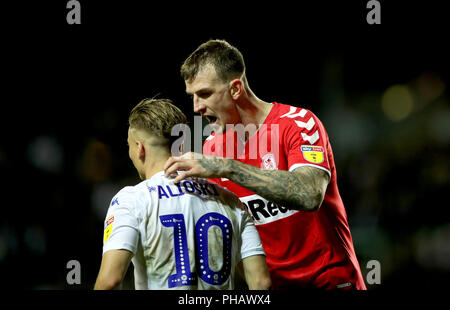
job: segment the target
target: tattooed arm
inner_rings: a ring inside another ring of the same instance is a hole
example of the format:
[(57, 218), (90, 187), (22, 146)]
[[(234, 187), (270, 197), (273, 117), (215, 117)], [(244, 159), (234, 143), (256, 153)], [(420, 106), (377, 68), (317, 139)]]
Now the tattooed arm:
[(189, 176), (194, 176), (208, 178), (217, 178), (224, 177), (229, 179), (241, 186), (246, 188), (268, 200), (281, 205), (290, 209), (309, 211), (314, 211), (318, 210), (323, 200), (329, 180), (329, 175), (324, 171), (314, 167), (306, 166), (298, 167), (292, 172), (280, 170), (265, 170), (230, 159), (211, 156), (203, 156), (192, 153), (187, 153), (180, 157), (170, 157), (166, 163), (165, 168), (166, 175), (172, 174), (178, 170), (187, 170), (176, 178), (173, 182), (177, 182)]
[[(246, 188), (266, 199), (291, 209), (307, 211), (317, 211), (321, 205), (324, 198), (329, 179), (329, 175), (324, 171), (315, 167), (307, 166), (299, 167), (291, 172), (282, 170), (265, 170), (230, 159), (232, 168), (228, 178), (237, 184)], [(207, 161), (202, 163), (207, 165)]]

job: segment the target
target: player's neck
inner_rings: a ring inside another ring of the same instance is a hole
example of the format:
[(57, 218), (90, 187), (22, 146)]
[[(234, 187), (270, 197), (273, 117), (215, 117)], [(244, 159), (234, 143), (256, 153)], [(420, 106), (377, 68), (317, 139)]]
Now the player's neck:
[(146, 165), (145, 170), (145, 179), (149, 179), (154, 175), (159, 172), (164, 170), (164, 167), (167, 160), (170, 156), (170, 154), (164, 154), (151, 159)]
[(240, 114), (242, 124), (245, 126), (252, 124), (256, 125), (258, 128), (264, 122), (270, 111), (273, 105), (258, 98), (251, 90), (247, 85), (244, 93), (242, 97), (238, 103), (238, 110)]

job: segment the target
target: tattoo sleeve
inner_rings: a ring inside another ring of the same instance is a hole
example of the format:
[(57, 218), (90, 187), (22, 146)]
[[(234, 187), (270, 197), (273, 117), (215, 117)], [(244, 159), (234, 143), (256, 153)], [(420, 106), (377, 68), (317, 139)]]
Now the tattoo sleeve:
[[(209, 169), (213, 168), (217, 169), (221, 165), (227, 172), (228, 178), (237, 184), (248, 189), (270, 201), (280, 204), (290, 209), (309, 211), (314, 211), (319, 208), (323, 200), (330, 177), (325, 171), (311, 166), (303, 166), (298, 168), (291, 172), (282, 170), (266, 170), (229, 159), (217, 158), (211, 161), (209, 160), (203, 162), (202, 166)], [(223, 160), (222, 165), (214, 161)]]

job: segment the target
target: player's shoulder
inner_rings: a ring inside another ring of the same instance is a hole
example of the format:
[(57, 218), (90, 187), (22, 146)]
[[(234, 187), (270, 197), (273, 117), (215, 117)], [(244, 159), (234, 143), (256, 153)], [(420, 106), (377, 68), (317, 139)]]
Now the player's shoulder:
[(146, 199), (147, 186), (146, 185), (147, 180), (139, 183), (133, 186), (126, 186), (119, 190), (114, 196), (111, 201), (111, 206), (114, 206), (114, 204), (120, 205), (121, 201), (123, 205), (135, 205), (136, 202), (141, 202)]
[(203, 184), (206, 184), (214, 188), (214, 190), (220, 198), (225, 205), (236, 211), (242, 211), (244, 210), (244, 206), (238, 196), (227, 188), (221, 185), (211, 181), (207, 179), (200, 178), (196, 179)]
[(324, 133), (325, 130), (318, 116), (308, 109), (299, 107), (282, 104), (277, 104), (273, 107), (276, 109), (273, 113), (271, 123), (275, 124), (279, 124), (280, 133), (281, 131), (284, 134), (295, 134), (301, 131), (302, 137), (305, 135), (307, 136), (312, 135), (316, 136), (320, 132)]
[(146, 185), (148, 180), (144, 180), (137, 184), (133, 186), (133, 185), (123, 187), (122, 189), (118, 191), (117, 195), (134, 195), (139, 193), (145, 190), (146, 189)]
[[(201, 193), (201, 196), (208, 197), (212, 199), (216, 199), (216, 198), (221, 196), (223, 191), (223, 188), (218, 184), (207, 179), (203, 178), (196, 177), (190, 176), (180, 182), (184, 185), (182, 186), (184, 187), (188, 186), (184, 182), (191, 184), (192, 184), (193, 188), (199, 189), (197, 191), (193, 191), (193, 193)], [(186, 191), (189, 192), (189, 190)]]
[(291, 105), (274, 102), (273, 107), (271, 112), (272, 120), (273, 122), (286, 123), (292, 123), (293, 118), (294, 120), (304, 119), (312, 117), (316, 117), (312, 111), (308, 109), (301, 107), (293, 106)]

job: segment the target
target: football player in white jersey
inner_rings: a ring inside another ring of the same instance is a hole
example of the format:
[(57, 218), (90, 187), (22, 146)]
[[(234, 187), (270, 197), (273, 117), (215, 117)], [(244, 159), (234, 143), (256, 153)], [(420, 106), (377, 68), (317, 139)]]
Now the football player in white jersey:
[(245, 210), (237, 196), (215, 184), (203, 179), (189, 178), (178, 183), (165, 177), (163, 170), (165, 162), (171, 155), (171, 146), (175, 138), (170, 135), (173, 125), (187, 123), (184, 114), (167, 99), (143, 99), (130, 113), (128, 134), (129, 156), (143, 181), (137, 185), (125, 187), (113, 197), (105, 219), (103, 254), (101, 265), (94, 289), (116, 289), (120, 287), (131, 261), (134, 266), (135, 289), (234, 289), (235, 273), (239, 267), (250, 289), (265, 289), (270, 288), (271, 282), (260, 238), (250, 216)]

